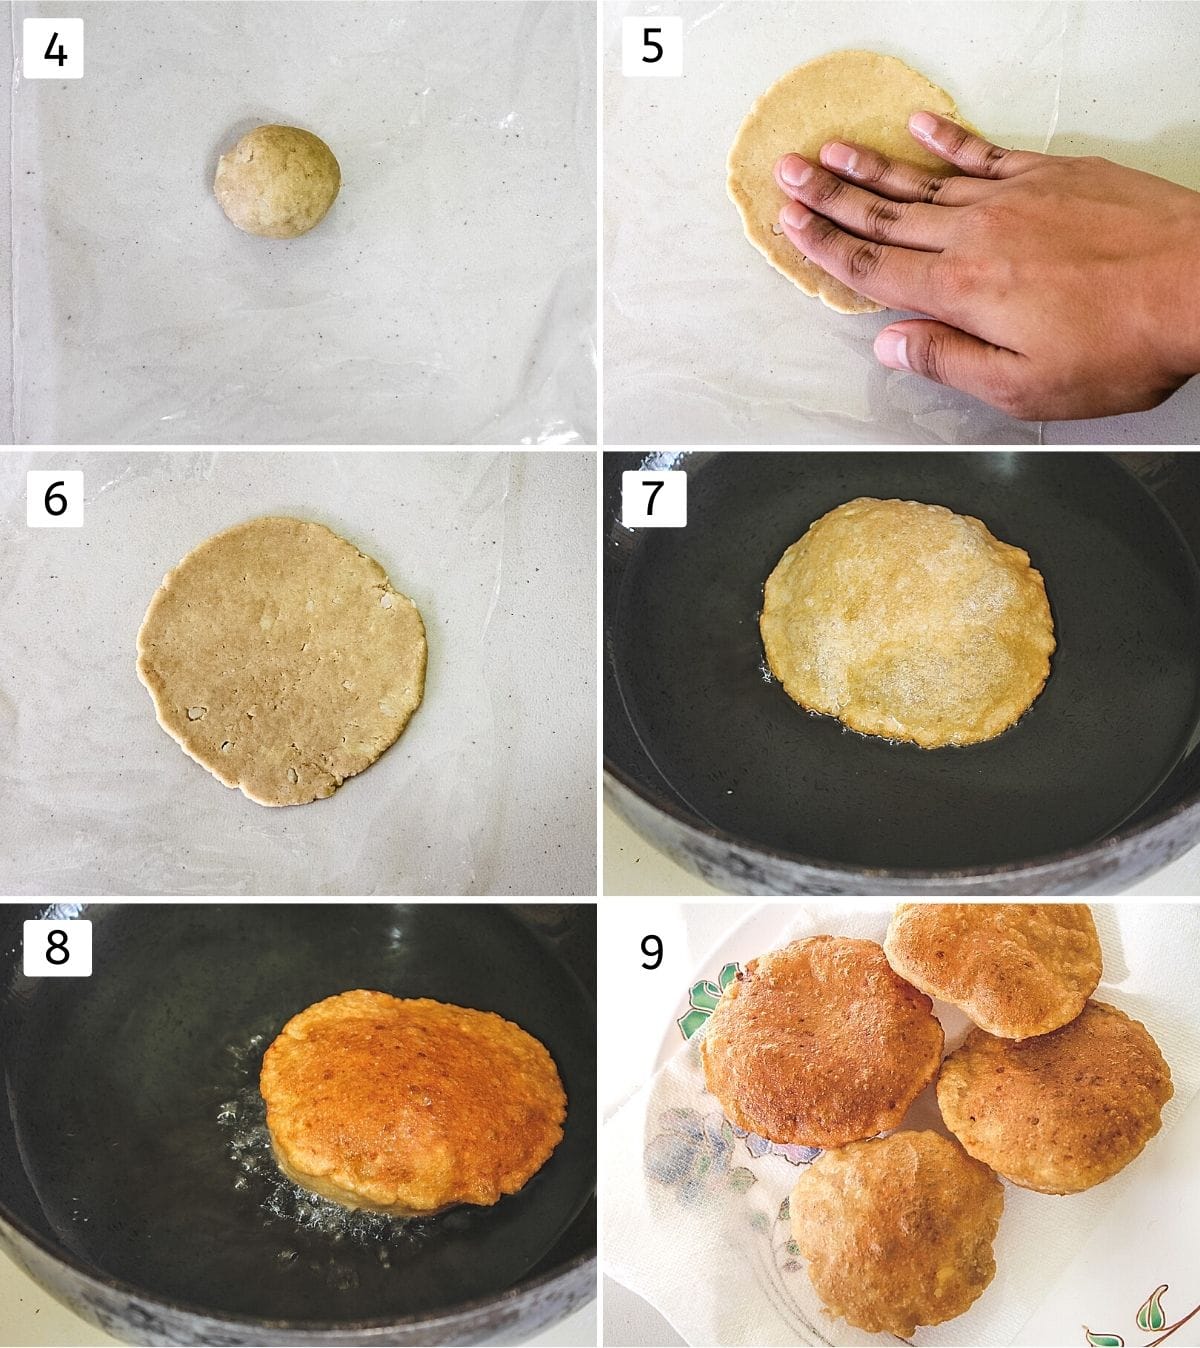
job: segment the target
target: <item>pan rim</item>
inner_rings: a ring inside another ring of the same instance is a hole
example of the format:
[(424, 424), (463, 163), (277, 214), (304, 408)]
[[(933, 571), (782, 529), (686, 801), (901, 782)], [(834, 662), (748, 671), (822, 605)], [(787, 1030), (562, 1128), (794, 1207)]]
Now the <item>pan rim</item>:
[[(425, 1329), (468, 1324), (482, 1316), (500, 1310), (598, 1263), (596, 1232), (591, 1232), (585, 1249), (532, 1278), (527, 1274), (509, 1286), (462, 1301), (416, 1313), (354, 1318), (277, 1318), (210, 1307), (185, 1299), (171, 1297), (90, 1264), (44, 1234), (0, 1199), (0, 1234), (13, 1242), (17, 1266), (60, 1303), (84, 1320), (78, 1301), (45, 1286), (19, 1257), (23, 1241), (59, 1269), (66, 1269), (86, 1285), (129, 1298), (171, 1314), (202, 1320), (213, 1326), (269, 1332), (284, 1342), (289, 1331), (310, 1335)], [(40, 914), (57, 903), (71, 902), (83, 907), (136, 907), (109, 895), (72, 899), (26, 897), (9, 905), (12, 910), (33, 909)], [(598, 1198), (595, 1174), (568, 1222), (559, 1233), (560, 1241)], [(172, 908), (195, 907), (211, 911), (225, 907), (274, 906), (269, 898), (259, 897), (247, 903), (206, 903), (198, 898)], [(559, 966), (578, 986), (584, 1001), (594, 1007), (594, 998), (576, 970), (560, 957)], [(538, 944), (547, 947), (550, 943), (519, 915), (514, 915)], [(391, 895), (387, 900), (370, 906), (396, 907), (412, 900)], [(491, 906), (511, 911), (522, 906), (514, 903), (496, 903)], [(322, 901), (320, 905), (340, 910), (340, 903)], [(589, 1301), (596, 1299), (594, 1285)]]
[[(71, 1254), (52, 1247), (42, 1236), (0, 1203), (0, 1222), (56, 1263), (67, 1267), (87, 1281), (123, 1296), (130, 1296), (173, 1313), (206, 1320), (215, 1324), (269, 1330), (295, 1330), (307, 1333), (333, 1333), (396, 1328), (417, 1328), (451, 1323), (513, 1301), (597, 1260), (595, 1242), (562, 1266), (492, 1294), (478, 1297), (432, 1313), (379, 1318), (327, 1320), (267, 1318), (248, 1314), (242, 1315), (208, 1309), (190, 1302), (168, 1299), (121, 1278), (92, 1269)], [(595, 1197), (594, 1185), (582, 1207)], [(68, 1308), (78, 1315), (78, 1311), (68, 1303)]]
[[(1075, 861), (1088, 860), (1149, 833), (1190, 812), (1200, 812), (1200, 791), (1135, 825), (1118, 827), (1105, 837), (1055, 853), (1019, 861), (957, 868), (857, 867), (798, 852), (779, 849), (742, 838), (715, 825), (701, 826), (665, 796), (657, 799), (643, 783), (637, 782), (606, 755), (603, 775), (679, 825), (707, 839), (747, 850), (770, 860), (827, 874), (832, 877), (843, 876), (853, 879), (877, 878), (883, 881), (911, 882), (1003, 878), (1040, 875)], [(1193, 845), (1200, 841), (1200, 836), (1193, 838)]]

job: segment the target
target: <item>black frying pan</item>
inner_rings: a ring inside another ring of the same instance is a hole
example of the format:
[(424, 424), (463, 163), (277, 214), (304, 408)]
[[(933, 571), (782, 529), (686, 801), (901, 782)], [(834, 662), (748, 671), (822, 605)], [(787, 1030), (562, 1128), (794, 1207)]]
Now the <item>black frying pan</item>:
[[(96, 1281), (118, 1295), (105, 1309), (113, 1332), (145, 1342), (411, 1341), (386, 1327), (404, 1327), (416, 1342), (463, 1342), (530, 1329), (511, 1320), (512, 1288), (542, 1283), (594, 1244), (595, 1118), (594, 1000), (570, 965), (576, 963), (594, 988), (595, 933), (593, 905), (548, 905), (517, 910), (498, 905), (96, 905), (83, 906), (94, 932), (94, 973), (87, 979), (26, 979), (21, 970), (21, 922), (39, 909), (0, 907), (0, 1049), (7, 1093), (0, 1115), (0, 1229), (14, 1253), (37, 1272), (51, 1256), (77, 1309), (88, 1314)], [(270, 1160), (256, 1083), (263, 1051), (291, 1015), (325, 996), (359, 986), (499, 1012), (545, 1042), (558, 1065), (569, 1100), (565, 1138), (551, 1159), (521, 1192), (488, 1209), (461, 1207), (436, 1218), (410, 1223), (362, 1214), (346, 1222), (283, 1180)], [(456, 1316), (484, 1308), (466, 1327)]]
[[(1180, 802), (1196, 786), (1200, 694), (1200, 459), (1188, 454), (716, 452), (687, 455), (677, 465), (689, 469), (688, 527), (630, 532), (620, 522), (620, 473), (643, 464), (641, 455), (606, 454), (606, 757), (617, 804), (658, 841), (726, 887), (838, 892), (865, 873), (902, 882), (955, 874), (992, 875), (1090, 848)], [(980, 517), (999, 539), (1024, 547), (1045, 578), (1059, 640), (1047, 688), (1018, 725), (984, 745), (930, 751), (855, 734), (834, 719), (804, 713), (765, 672), (758, 623), (763, 583), (785, 549), (825, 512), (857, 495), (916, 499)], [(755, 856), (767, 861), (770, 879), (755, 873)]]

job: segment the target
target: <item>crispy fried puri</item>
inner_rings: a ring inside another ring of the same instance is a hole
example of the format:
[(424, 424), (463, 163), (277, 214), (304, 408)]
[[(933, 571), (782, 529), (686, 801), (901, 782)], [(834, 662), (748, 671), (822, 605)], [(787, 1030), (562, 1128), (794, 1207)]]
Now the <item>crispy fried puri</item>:
[(700, 1047), (707, 1085), (733, 1123), (778, 1143), (828, 1147), (868, 1137), (898, 1126), (912, 1101), (935, 1076), (945, 1040), (928, 998), (895, 975), (877, 942), (824, 935), (797, 941), (750, 962), (716, 1005)]
[(1076, 1018), (1099, 981), (1102, 969), (1101, 949), (1090, 909), (1084, 904), (916, 904), (898, 904), (883, 945), (889, 961), (897, 973), (927, 994), (961, 1008), (977, 1025), (995, 1035), (1015, 1040), (1048, 1033)]
[(1146, 1027), (1105, 1003), (1089, 1001), (1078, 1018), (1052, 1033), (1019, 1042), (997, 1038), (977, 1028), (944, 1063), (936, 1091), (944, 1120), (970, 1153), (1019, 1186), (1057, 1195), (1078, 1192), (1109, 1179), (1135, 1158), (1161, 1127), (1161, 1110), (1173, 1093), (1170, 1070)]
[(543, 1045), (519, 1027), (493, 1013), (461, 1008), (429, 999), (400, 999), (381, 992), (354, 990), (322, 1000), (293, 1017), (265, 1053), (260, 1080), (274, 1152), (284, 1172), (298, 1184), (342, 1204), (405, 1216), (423, 1215), (460, 1203), (490, 1205), (521, 1188), (549, 1157), (563, 1135), (566, 1100), (554, 1062)]
[(992, 1247), (1003, 1207), (1003, 1187), (987, 1167), (972, 1159), (953, 1141), (933, 1132), (903, 1131), (824, 1152), (797, 1181), (789, 1203), (792, 1233), (814, 1287), (828, 1311), (861, 1329), (908, 1338), (918, 1326), (939, 1324), (965, 1312), (991, 1282), (996, 1270)]

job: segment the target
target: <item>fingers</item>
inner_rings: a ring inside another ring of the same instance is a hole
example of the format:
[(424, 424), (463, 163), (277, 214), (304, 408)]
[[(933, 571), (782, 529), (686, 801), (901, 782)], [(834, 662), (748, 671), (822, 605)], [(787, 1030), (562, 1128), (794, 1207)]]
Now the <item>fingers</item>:
[(801, 202), (791, 201), (780, 213), (780, 224), (787, 238), (806, 257), (859, 293), (888, 307), (928, 311), (925, 298), (934, 288), (933, 264), (940, 254), (885, 245), (848, 234), (822, 215), (815, 214)]
[(832, 141), (821, 148), (820, 157), (825, 167), (842, 177), (850, 178), (855, 184), (895, 201), (914, 202), (943, 206), (965, 205), (980, 199), (989, 190), (986, 184), (964, 176), (931, 174), (906, 163), (890, 159), (880, 152), (861, 146)]
[(823, 168), (809, 163), (799, 155), (789, 153), (775, 164), (775, 177), (780, 188), (789, 196), (863, 238), (904, 247), (935, 251), (941, 247), (945, 224), (937, 208), (921, 203), (899, 203), (882, 197), (846, 182)]
[(875, 338), (874, 349), (877, 359), (888, 368), (909, 370), (927, 378), (970, 394), (1008, 414), (1021, 418), (1030, 405), (1026, 394), (1027, 358), (1015, 352), (989, 344), (948, 325), (931, 320), (905, 320), (885, 327)]
[(910, 133), (934, 154), (952, 164), (962, 172), (976, 178), (1003, 179), (1022, 173), (1041, 161), (1045, 157), (1032, 152), (1011, 150), (994, 145), (955, 122), (924, 110), (911, 115), (908, 124)]

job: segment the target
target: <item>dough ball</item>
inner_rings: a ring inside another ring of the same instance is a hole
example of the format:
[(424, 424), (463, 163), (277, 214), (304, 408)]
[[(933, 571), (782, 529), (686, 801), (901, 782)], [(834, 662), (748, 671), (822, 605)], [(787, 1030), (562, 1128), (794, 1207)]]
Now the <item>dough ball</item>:
[(808, 295), (819, 297), (826, 306), (844, 314), (876, 312), (884, 306), (864, 297), (803, 256), (784, 235), (778, 223), (780, 211), (789, 199), (774, 181), (773, 166), (780, 156), (795, 152), (816, 163), (823, 144), (835, 140), (862, 145), (941, 177), (952, 176), (958, 171), (923, 148), (907, 131), (908, 116), (925, 109), (968, 125), (958, 114), (951, 96), (897, 58), (868, 51), (849, 50), (831, 53), (799, 66), (782, 77), (757, 100), (738, 132), (728, 156), (728, 191), (740, 213), (747, 239), (773, 266)]
[(777, 1143), (822, 1147), (836, 1146), (898, 1127), (911, 1103), (934, 1078), (940, 1063), (945, 1037), (928, 998), (907, 984), (890, 969), (880, 945), (868, 940), (823, 935), (795, 942), (751, 961), (724, 994), (710, 1018), (700, 1048), (706, 1084), (732, 1123)]
[(930, 1131), (899, 1131), (888, 1137), (859, 1142), (823, 1153), (798, 1179), (790, 1199), (792, 1237), (805, 1261), (813, 1287), (830, 1313), (865, 1331), (910, 1338), (918, 1326), (939, 1324), (965, 1313), (996, 1275), (993, 1245), (1003, 1208), (1003, 1187), (987, 1167), (974, 1160), (951, 1140)]
[(297, 1184), (345, 1206), (404, 1216), (426, 1215), (457, 1204), (494, 1205), (503, 1195), (515, 1193), (543, 1166), (562, 1139), (567, 1100), (552, 1056), (537, 1039), (497, 1014), (445, 1004), (428, 998), (402, 999), (378, 991), (354, 990), (324, 999), (291, 1018), (264, 1056), (260, 1080), (270, 1138), (281, 1169)]
[(151, 601), (138, 636), (138, 675), (153, 697), (159, 723), (189, 755), (224, 783), (264, 806), (295, 805), (330, 796), (345, 779), (369, 766), (400, 736), (423, 696), (427, 648), (423, 623), (414, 602), (394, 589), (379, 564), (320, 524), (286, 517), (262, 517), (233, 527), (203, 542), (169, 572)]
[(1042, 577), (1023, 550), (997, 540), (980, 520), (937, 506), (910, 501), (857, 498), (827, 513), (787, 550), (765, 583), (760, 628), (770, 669), (791, 698), (809, 710), (832, 715), (857, 732), (934, 747), (969, 744), (993, 738), (1018, 720), (1039, 695), (1048, 677), (1055, 644), (1053, 623)]
[(300, 128), (265, 124), (246, 134), (219, 162), (213, 187), (218, 201), (230, 222), (245, 232), (269, 238), (290, 239), (310, 231), (322, 220), (338, 194), (341, 179), (339, 164), (330, 149), (320, 138)]

